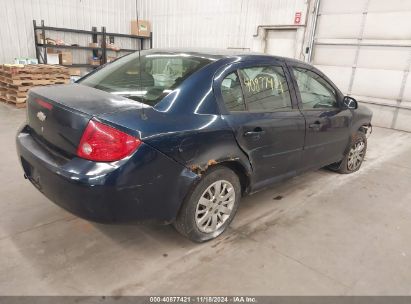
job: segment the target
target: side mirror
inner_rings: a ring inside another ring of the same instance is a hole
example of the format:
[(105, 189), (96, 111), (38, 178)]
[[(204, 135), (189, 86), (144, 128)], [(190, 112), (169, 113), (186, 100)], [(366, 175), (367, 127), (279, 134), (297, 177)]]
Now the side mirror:
[(343, 99), (343, 105), (345, 108), (352, 109), (357, 109), (358, 107), (358, 102), (353, 98), (349, 96), (345, 96)]

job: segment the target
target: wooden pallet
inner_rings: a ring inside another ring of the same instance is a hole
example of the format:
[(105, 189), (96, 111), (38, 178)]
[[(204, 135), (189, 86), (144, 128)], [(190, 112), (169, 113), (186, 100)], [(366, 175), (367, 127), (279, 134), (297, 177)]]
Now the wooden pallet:
[(61, 84), (68, 84), (70, 81), (70, 76), (69, 69), (65, 67), (54, 65), (49, 65), (39, 64), (37, 65), (0, 65), (0, 101), (15, 105), (17, 108), (25, 107), (28, 91), (32, 88), (38, 86)]
[(0, 98), (0, 102), (11, 105), (12, 106), (18, 108), (25, 108), (26, 106), (26, 102), (20, 103), (16, 103), (12, 101), (7, 100)]
[(57, 65), (52, 65), (39, 64), (35, 65), (3, 65), (0, 67), (0, 71), (10, 74), (14, 74), (12, 75), (19, 74), (49, 74), (58, 73), (69, 74), (69, 69), (66, 67), (61, 66)]

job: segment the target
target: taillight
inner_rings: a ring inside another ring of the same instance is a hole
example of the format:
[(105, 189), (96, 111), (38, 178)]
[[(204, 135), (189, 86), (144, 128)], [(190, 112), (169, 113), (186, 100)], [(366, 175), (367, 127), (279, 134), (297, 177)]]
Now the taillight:
[(94, 120), (90, 120), (83, 134), (77, 149), (77, 156), (83, 158), (95, 161), (107, 162), (119, 160), (129, 155), (139, 147), (141, 143), (139, 139), (109, 126)]

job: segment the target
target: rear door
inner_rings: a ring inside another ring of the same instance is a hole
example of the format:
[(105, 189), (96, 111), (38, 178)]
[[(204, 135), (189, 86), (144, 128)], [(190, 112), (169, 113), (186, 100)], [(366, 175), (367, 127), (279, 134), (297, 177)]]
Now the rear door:
[(296, 91), (298, 99), (298, 105), (306, 120), (306, 134), (304, 147), (303, 166), (304, 170), (319, 168), (337, 161), (341, 160), (343, 153), (349, 142), (349, 129), (352, 119), (352, 115), (351, 111), (341, 106), (343, 95), (322, 73), (315, 69), (305, 65), (293, 63), (289, 64), (290, 70), (294, 77)]
[(259, 63), (238, 63), (225, 70), (215, 81), (214, 90), (222, 108), (223, 117), (233, 129), (239, 145), (248, 156), (254, 172), (253, 181), (255, 190), (268, 184), (296, 174), (301, 166), (304, 140), (305, 124), (304, 118), (298, 109), (293, 90), (290, 84), (290, 76), (285, 66), (281, 61), (274, 61)]

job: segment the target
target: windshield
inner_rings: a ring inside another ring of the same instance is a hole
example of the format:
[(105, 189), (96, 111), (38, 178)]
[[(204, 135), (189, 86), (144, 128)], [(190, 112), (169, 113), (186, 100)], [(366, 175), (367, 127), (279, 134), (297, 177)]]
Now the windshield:
[(88, 76), (79, 82), (81, 84), (135, 100), (153, 106), (175, 88), (179, 86), (187, 77), (212, 61), (208, 59), (183, 54), (157, 53), (141, 54), (140, 59), (137, 52), (119, 59), (108, 65), (102, 69)]

